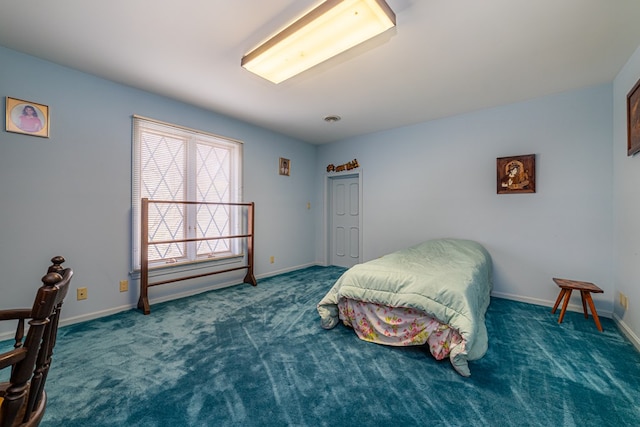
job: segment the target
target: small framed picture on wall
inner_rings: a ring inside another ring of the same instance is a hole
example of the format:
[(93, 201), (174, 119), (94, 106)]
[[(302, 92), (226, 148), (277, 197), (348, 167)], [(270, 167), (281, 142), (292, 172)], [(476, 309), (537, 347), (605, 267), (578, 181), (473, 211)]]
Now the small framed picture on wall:
[(47, 138), (49, 137), (50, 122), (49, 111), (49, 107), (45, 105), (33, 102), (7, 97), (6, 98), (6, 131)]
[(628, 150), (627, 155), (630, 156), (640, 152), (640, 79), (627, 95), (627, 117), (628, 139)]
[(496, 166), (497, 168), (497, 194), (523, 193), (536, 193), (535, 166), (535, 154), (526, 155), (497, 158)]
[(285, 158), (280, 158), (279, 161), (279, 174), (282, 175), (286, 176), (290, 176), (290, 169), (291, 167), (290, 160)]

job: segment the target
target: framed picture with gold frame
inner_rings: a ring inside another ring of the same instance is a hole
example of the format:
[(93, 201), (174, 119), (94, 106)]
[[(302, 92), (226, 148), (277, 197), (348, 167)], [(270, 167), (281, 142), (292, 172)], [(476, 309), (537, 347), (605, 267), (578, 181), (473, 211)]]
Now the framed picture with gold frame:
[(523, 193), (536, 193), (535, 166), (535, 154), (497, 158), (497, 194)]
[(640, 79), (627, 95), (627, 124), (628, 136), (627, 155), (630, 156), (640, 152)]
[(283, 158), (279, 158), (279, 175), (290, 176), (290, 172), (291, 166), (290, 159)]
[(6, 131), (47, 138), (49, 137), (50, 119), (49, 107), (45, 105), (37, 103), (9, 97), (6, 97)]

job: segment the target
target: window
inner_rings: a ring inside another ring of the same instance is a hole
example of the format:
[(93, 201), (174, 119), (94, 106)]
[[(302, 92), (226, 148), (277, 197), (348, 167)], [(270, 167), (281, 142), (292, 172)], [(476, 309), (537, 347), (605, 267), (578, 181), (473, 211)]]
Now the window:
[[(242, 143), (222, 137), (140, 117), (134, 115), (133, 128), (133, 175), (132, 179), (133, 263), (134, 270), (140, 269), (140, 219), (141, 199), (169, 201), (197, 201), (230, 203), (241, 202), (241, 184)], [(149, 204), (149, 235), (151, 241), (227, 236), (237, 233), (241, 223), (237, 209), (222, 205)], [(162, 244), (149, 246), (149, 260), (151, 266), (193, 262), (215, 258), (240, 255), (242, 250), (235, 238), (204, 241)]]

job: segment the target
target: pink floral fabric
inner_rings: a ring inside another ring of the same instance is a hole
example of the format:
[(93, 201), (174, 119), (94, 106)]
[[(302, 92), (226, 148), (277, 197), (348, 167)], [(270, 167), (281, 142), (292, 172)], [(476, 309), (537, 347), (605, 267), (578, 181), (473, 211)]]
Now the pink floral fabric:
[(451, 349), (463, 341), (459, 333), (453, 329), (421, 311), (403, 307), (390, 307), (373, 303), (359, 301), (343, 298), (338, 302), (339, 316), (344, 324), (354, 329), (358, 337), (363, 340), (380, 344), (397, 346), (423, 345), (428, 344), (431, 353), (438, 361), (449, 355)]

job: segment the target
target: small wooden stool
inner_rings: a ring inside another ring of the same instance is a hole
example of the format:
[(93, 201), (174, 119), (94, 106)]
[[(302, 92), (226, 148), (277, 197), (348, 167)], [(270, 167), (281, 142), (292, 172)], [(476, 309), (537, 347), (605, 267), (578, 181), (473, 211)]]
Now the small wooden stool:
[(579, 290), (581, 293), (582, 305), (585, 318), (588, 319), (587, 308), (587, 303), (588, 303), (596, 325), (599, 331), (603, 331), (598, 315), (591, 296), (591, 292), (598, 293), (603, 293), (602, 289), (592, 283), (557, 278), (553, 278), (553, 280), (561, 289), (560, 293), (551, 312), (555, 313), (557, 308), (564, 297), (564, 302), (559, 316), (558, 323), (562, 323), (571, 294), (573, 290)]

